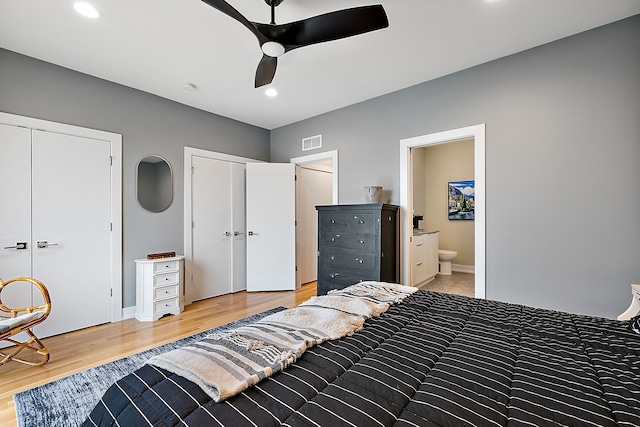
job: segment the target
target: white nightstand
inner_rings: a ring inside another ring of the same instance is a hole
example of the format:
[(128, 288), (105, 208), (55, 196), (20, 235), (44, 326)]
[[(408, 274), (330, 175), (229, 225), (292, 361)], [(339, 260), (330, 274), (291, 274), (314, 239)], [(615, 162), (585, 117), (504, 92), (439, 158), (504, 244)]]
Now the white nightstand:
[(136, 319), (140, 321), (154, 321), (168, 314), (179, 314), (184, 310), (183, 287), (183, 255), (174, 257), (148, 260), (144, 259), (135, 260), (136, 266)]

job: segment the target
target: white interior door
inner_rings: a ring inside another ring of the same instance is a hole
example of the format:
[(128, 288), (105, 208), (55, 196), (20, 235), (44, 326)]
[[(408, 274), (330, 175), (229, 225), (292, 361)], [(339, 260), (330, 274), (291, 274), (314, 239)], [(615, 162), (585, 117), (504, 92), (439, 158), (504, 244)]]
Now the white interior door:
[(232, 184), (231, 175), (232, 171), (230, 162), (204, 157), (192, 156), (192, 163), (192, 276), (192, 280), (189, 292), (191, 302), (232, 292), (231, 280), (232, 276), (232, 245), (233, 235), (231, 214), (232, 210)]
[[(21, 127), (4, 125), (0, 124), (0, 170), (2, 174), (0, 181), (0, 192), (3, 206), (0, 210), (0, 278), (6, 280), (31, 275), (31, 130)], [(3, 301), (6, 305), (16, 307), (25, 307), (31, 305), (31, 293), (29, 287), (20, 287), (13, 285), (3, 292)]]
[(52, 309), (49, 319), (36, 328), (38, 335), (49, 336), (111, 321), (111, 170), (111, 144), (107, 141), (33, 130), (32, 135), (32, 223), (33, 241), (32, 246), (33, 262), (32, 275), (47, 285), (52, 301)]
[(296, 170), (297, 178), (296, 182), (297, 230), (297, 250), (298, 284), (304, 284), (317, 280), (318, 223), (316, 205), (331, 205), (333, 200), (332, 172), (322, 169), (315, 168), (314, 165), (298, 166)]
[(295, 164), (281, 164), (251, 163), (246, 165), (246, 176), (247, 266), (247, 291), (295, 290), (296, 286), (295, 219)]

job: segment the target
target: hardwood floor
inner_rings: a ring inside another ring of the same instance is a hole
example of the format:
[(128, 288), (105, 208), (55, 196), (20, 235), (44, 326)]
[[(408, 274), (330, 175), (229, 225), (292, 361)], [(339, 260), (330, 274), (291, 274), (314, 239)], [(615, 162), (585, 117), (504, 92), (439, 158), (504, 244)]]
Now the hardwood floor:
[(316, 294), (316, 283), (312, 282), (295, 291), (246, 293), (240, 292), (196, 302), (185, 307), (185, 311), (178, 316), (170, 316), (154, 322), (140, 322), (135, 319), (129, 319), (121, 322), (101, 325), (48, 338), (42, 340), (52, 356), (50, 361), (42, 367), (31, 367), (14, 361), (0, 367), (0, 427), (16, 427), (17, 423), (12, 395), (14, 394), (99, 365), (236, 320), (279, 306), (292, 308)]

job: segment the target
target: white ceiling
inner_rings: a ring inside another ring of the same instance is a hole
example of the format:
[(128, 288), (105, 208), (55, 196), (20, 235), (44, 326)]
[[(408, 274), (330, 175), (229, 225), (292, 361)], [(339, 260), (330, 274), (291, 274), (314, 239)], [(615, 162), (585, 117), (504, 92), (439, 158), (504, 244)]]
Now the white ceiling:
[[(253, 88), (255, 69), (262, 55), (256, 39), (244, 26), (199, 0), (87, 0), (102, 12), (102, 18), (93, 20), (80, 16), (73, 8), (74, 0), (0, 0), (0, 47), (267, 129), (275, 128), (401, 89), (640, 13), (640, 0), (285, 0), (276, 10), (276, 22), (285, 23), (340, 9), (371, 4), (383, 4), (390, 22), (389, 28), (345, 39), (306, 47), (289, 52), (280, 58), (273, 86), (280, 92), (277, 98), (267, 98), (263, 88)], [(251, 21), (269, 23), (271, 10), (263, 0), (226, 0)], [(182, 89), (183, 83), (193, 83), (198, 89), (190, 92)]]

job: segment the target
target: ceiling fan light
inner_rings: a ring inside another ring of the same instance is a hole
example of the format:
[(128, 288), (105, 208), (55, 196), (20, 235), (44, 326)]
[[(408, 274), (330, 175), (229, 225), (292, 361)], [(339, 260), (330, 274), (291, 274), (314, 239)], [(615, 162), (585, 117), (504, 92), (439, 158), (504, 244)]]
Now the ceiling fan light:
[(282, 55), (285, 51), (284, 46), (279, 43), (271, 41), (267, 41), (261, 47), (264, 54), (271, 57), (278, 57)]
[(101, 16), (101, 14), (99, 10), (93, 6), (87, 3), (83, 2), (76, 2), (74, 5), (75, 10), (79, 13), (86, 17), (93, 18), (93, 19), (97, 18)]

